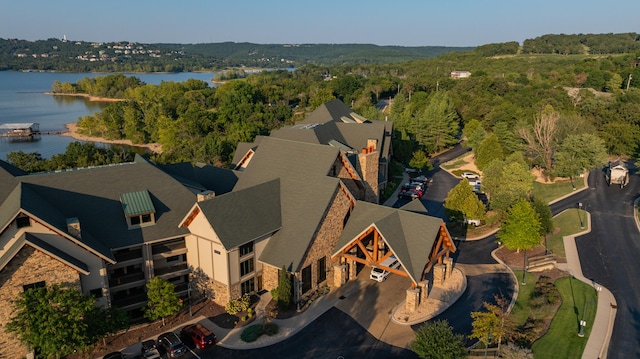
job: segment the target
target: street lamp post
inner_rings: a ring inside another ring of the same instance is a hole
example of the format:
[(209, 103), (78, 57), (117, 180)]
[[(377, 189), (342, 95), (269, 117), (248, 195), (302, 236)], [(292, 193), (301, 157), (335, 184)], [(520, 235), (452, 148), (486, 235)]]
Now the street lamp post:
[(580, 221), (580, 225), (581, 229), (584, 229), (584, 225), (581, 214), (582, 206), (582, 202), (579, 202), (578, 205), (578, 216)]
[(583, 317), (581, 321), (580, 322), (580, 326), (578, 334), (579, 337), (584, 337), (584, 329), (586, 325), (586, 316), (587, 304), (594, 304), (592, 300), (590, 303), (588, 303), (585, 301), (583, 313)]

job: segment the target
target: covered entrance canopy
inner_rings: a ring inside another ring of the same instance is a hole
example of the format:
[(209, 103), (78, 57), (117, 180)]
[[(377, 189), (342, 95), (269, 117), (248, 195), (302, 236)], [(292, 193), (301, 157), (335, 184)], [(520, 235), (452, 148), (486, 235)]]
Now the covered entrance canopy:
[[(409, 277), (414, 287), (420, 282), (436, 263), (442, 264), (443, 257), (449, 257), (450, 253), (456, 252), (456, 248), (444, 223), (440, 218), (433, 217), (418, 213), (377, 205), (362, 201), (358, 201), (345, 227), (333, 253), (332, 259), (342, 261), (352, 261), (370, 266), (378, 267), (393, 273)], [(394, 254), (402, 266), (401, 270), (384, 267), (380, 264)]]

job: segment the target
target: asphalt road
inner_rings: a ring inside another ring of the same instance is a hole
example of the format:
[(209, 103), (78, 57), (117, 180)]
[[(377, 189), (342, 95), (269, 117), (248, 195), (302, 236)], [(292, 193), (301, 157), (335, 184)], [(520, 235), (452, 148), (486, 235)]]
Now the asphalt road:
[[(591, 213), (592, 227), (591, 233), (575, 238), (584, 276), (602, 284), (613, 293), (617, 302), (617, 313), (608, 353), (608, 358), (640, 358), (640, 236), (633, 217), (633, 202), (640, 194), (640, 179), (637, 174), (631, 176), (629, 185), (622, 189), (618, 186), (607, 186), (602, 170), (593, 170), (589, 177), (589, 188), (551, 206), (554, 215), (567, 208), (576, 208), (581, 201), (584, 209)], [(630, 173), (635, 171), (630, 162)]]

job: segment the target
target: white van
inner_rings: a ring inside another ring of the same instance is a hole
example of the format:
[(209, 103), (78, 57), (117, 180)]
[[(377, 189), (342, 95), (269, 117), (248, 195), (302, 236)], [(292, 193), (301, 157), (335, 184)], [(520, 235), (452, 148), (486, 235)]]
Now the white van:
[[(371, 271), (370, 278), (379, 282), (383, 282), (389, 275), (391, 273), (378, 267), (373, 267)], [(391, 256), (382, 262), (381, 265), (389, 268), (396, 269), (400, 268), (400, 264), (395, 256)]]

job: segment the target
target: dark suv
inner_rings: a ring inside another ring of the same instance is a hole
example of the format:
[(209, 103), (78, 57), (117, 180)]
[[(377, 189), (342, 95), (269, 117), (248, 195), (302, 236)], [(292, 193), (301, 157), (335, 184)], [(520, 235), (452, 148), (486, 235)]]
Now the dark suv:
[(200, 324), (192, 324), (184, 327), (181, 331), (181, 337), (186, 341), (191, 339), (199, 349), (203, 349), (213, 345), (216, 343), (216, 335), (207, 328)]
[(178, 357), (186, 353), (187, 349), (185, 345), (175, 333), (171, 332), (167, 332), (160, 335), (157, 340), (158, 344), (164, 351), (168, 357), (173, 358)]

